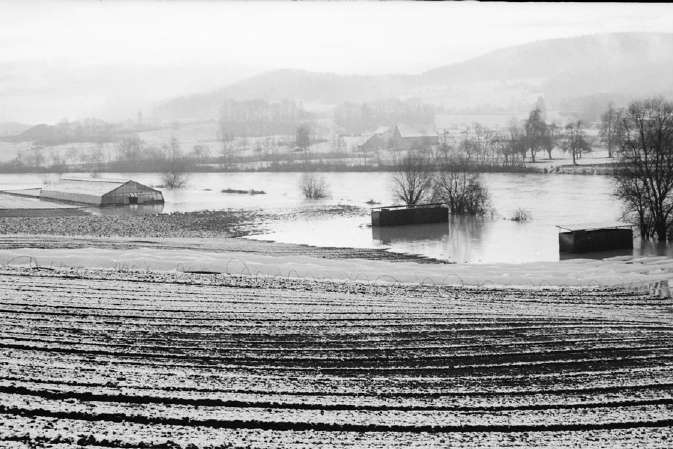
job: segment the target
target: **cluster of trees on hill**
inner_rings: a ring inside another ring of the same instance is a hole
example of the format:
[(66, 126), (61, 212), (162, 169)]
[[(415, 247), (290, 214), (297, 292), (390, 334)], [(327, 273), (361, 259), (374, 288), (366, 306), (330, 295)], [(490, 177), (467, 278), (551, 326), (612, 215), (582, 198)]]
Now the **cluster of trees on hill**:
[(531, 111), (527, 120), (521, 125), (513, 123), (509, 128), (509, 134), (506, 139), (505, 151), (512, 156), (519, 154), (522, 160), (529, 154), (532, 162), (536, 162), (536, 155), (540, 152), (547, 152), (548, 159), (552, 159), (552, 152), (555, 148), (559, 148), (572, 156), (573, 164), (577, 164), (577, 160), (584, 154), (592, 150), (592, 146), (586, 132), (585, 124), (580, 120), (574, 121), (561, 126), (555, 123), (545, 122), (543, 110), (537, 107)]
[(544, 112), (541, 108), (537, 107), (530, 112), (528, 119), (520, 123), (513, 121), (507, 129), (493, 129), (477, 124), (467, 127), (461, 132), (459, 137), (452, 140), (446, 136), (438, 149), (439, 156), (445, 160), (456, 160), (456, 154), (465, 164), (478, 166), (491, 165), (506, 167), (513, 167), (524, 166), (526, 161), (536, 162), (537, 155), (541, 152), (546, 152), (548, 159), (553, 159), (552, 150), (560, 149), (572, 156), (573, 164), (586, 153), (592, 151), (592, 140), (587, 136), (585, 124), (580, 120), (571, 122), (563, 126), (545, 121)]
[(294, 133), (298, 124), (309, 119), (311, 115), (299, 103), (287, 100), (278, 102), (268, 102), (264, 100), (253, 100), (245, 101), (225, 100), (220, 107), (218, 138), (223, 141), (229, 141), (236, 137), (256, 137), (276, 135), (290, 135)]
[(338, 105), (334, 111), (334, 122), (345, 134), (357, 134), (383, 126), (392, 126), (398, 123), (413, 124), (424, 124), (433, 123), (437, 108), (428, 104), (424, 104), (417, 100), (410, 99), (405, 101), (397, 99), (391, 99), (365, 103), (355, 103), (349, 102)]
[[(109, 123), (99, 119), (91, 118), (75, 121), (64, 120), (54, 125), (40, 124), (29, 128), (18, 135), (4, 138), (4, 140), (17, 142), (30, 141), (37, 145), (45, 145), (47, 146), (71, 143), (88, 142), (98, 143), (113, 142), (119, 139), (119, 135), (130, 131), (129, 127), (122, 124), (117, 124)], [(137, 126), (132, 131), (138, 131)]]

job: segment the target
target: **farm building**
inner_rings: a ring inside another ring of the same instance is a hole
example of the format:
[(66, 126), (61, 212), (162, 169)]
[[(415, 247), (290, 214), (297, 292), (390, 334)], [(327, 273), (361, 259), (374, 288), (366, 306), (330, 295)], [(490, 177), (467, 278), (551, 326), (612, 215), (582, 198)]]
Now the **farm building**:
[(393, 128), (392, 139), (392, 144), (394, 148), (402, 150), (420, 150), (435, 146), (439, 143), (439, 138), (434, 126), (413, 126), (398, 124)]
[(403, 124), (398, 124), (390, 128), (385, 128), (377, 130), (370, 138), (360, 145), (360, 151), (393, 150), (426, 150), (439, 144), (439, 137), (433, 125), (425, 126), (411, 126)]
[(97, 206), (105, 206), (139, 204), (164, 203), (162, 192), (131, 180), (82, 179), (61, 179), (58, 183), (42, 188), (39, 195), (40, 199), (45, 199), (87, 204)]

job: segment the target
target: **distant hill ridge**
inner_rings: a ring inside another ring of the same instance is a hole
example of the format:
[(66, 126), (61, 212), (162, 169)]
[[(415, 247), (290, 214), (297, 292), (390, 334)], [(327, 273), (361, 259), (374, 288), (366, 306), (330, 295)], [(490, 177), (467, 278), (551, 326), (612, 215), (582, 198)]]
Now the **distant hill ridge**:
[(289, 99), (329, 105), (350, 101), (358, 102), (397, 97), (416, 97), (425, 102), (458, 110), (477, 107), (487, 110), (503, 110), (529, 106), (531, 98), (543, 95), (548, 102), (559, 104), (581, 97), (599, 94), (623, 97), (673, 92), (673, 33), (615, 33), (546, 40), (495, 50), (469, 60), (444, 66), (416, 75), (391, 75), (383, 76), (343, 75), (284, 69), (262, 73), (217, 90), (168, 100), (158, 105), (154, 112), (161, 119), (215, 119), (219, 105), (226, 99), (242, 100), (259, 99), (274, 101)]

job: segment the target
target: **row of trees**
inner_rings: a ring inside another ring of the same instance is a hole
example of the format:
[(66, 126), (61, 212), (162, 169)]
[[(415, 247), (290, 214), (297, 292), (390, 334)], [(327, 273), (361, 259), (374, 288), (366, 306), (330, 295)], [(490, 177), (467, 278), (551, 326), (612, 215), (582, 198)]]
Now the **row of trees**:
[(544, 151), (552, 160), (552, 151), (557, 148), (571, 155), (573, 160), (573, 164), (577, 164), (577, 160), (584, 154), (592, 150), (591, 140), (587, 134), (585, 124), (581, 121), (573, 121), (562, 127), (554, 123), (547, 123), (544, 118), (544, 111), (536, 107), (522, 123), (512, 121), (506, 130), (498, 130), (490, 129), (479, 124), (475, 124), (465, 129), (459, 138), (451, 142), (449, 136), (444, 136), (444, 141), (437, 150), (437, 158), (447, 161), (456, 159), (456, 155), (460, 156), (466, 164), (507, 166), (524, 166), (527, 159), (534, 163), (538, 153)]
[(251, 100), (245, 101), (225, 100), (220, 107), (218, 125), (218, 138), (225, 143), (231, 141), (236, 137), (255, 137), (275, 135), (290, 135), (299, 123), (311, 118), (311, 114), (306, 111), (299, 103), (292, 101), (268, 102), (264, 100)]
[(583, 154), (592, 151), (592, 145), (587, 135), (585, 125), (581, 120), (573, 121), (562, 127), (554, 123), (546, 123), (542, 109), (536, 107), (529, 115), (528, 119), (520, 127), (515, 124), (511, 125), (509, 131), (509, 140), (507, 144), (507, 152), (511, 155), (519, 153), (523, 159), (528, 151), (530, 154), (530, 158), (533, 163), (536, 159), (536, 154), (542, 151), (546, 152), (550, 161), (552, 158), (552, 152), (555, 148), (559, 148), (572, 156), (573, 165), (577, 164), (577, 159), (581, 158)]
[(90, 148), (80, 148), (72, 147), (64, 151), (34, 146), (19, 153), (13, 164), (16, 169), (46, 170), (61, 173), (71, 169), (75, 166), (96, 172), (103, 170), (116, 171), (134, 171), (141, 170), (158, 171), (162, 173), (163, 182), (166, 187), (173, 188), (181, 187), (185, 182), (187, 172), (191, 170), (196, 162), (201, 161), (209, 157), (209, 148), (202, 146), (196, 145), (191, 153), (184, 153), (178, 140), (174, 137), (167, 143), (161, 146), (147, 145), (139, 136), (134, 135), (123, 138), (112, 151), (104, 151), (102, 143)]
[[(602, 116), (601, 137), (608, 148), (609, 156), (617, 156), (619, 162), (615, 173), (616, 181), (616, 195), (623, 200), (625, 207), (625, 218), (635, 223), (639, 228), (641, 237), (666, 241), (673, 237), (673, 103), (659, 97), (632, 102), (627, 108), (616, 109), (612, 104)], [(441, 201), (448, 205), (453, 214), (481, 214), (485, 212), (488, 199), (487, 193), (476, 177), (434, 161), (415, 156), (407, 156), (399, 166), (399, 170), (393, 177), (396, 197), (409, 206), (431, 201)], [(567, 124), (562, 135), (563, 147), (574, 154), (580, 154), (589, 148), (582, 126), (582, 121)], [(542, 141), (548, 130), (536, 122), (538, 114), (534, 112), (519, 136), (520, 151), (531, 151), (535, 144), (530, 139)], [(525, 145), (522, 141), (529, 140)]]

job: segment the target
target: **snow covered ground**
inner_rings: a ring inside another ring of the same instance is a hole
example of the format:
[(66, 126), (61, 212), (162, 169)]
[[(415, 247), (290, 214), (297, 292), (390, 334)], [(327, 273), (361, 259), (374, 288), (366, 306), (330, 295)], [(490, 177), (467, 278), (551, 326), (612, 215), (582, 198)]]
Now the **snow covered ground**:
[(449, 264), (429, 263), (420, 259), (387, 257), (385, 252), (312, 247), (235, 239), (149, 239), (141, 241), (129, 239), (89, 239), (44, 237), (51, 244), (42, 246), (40, 236), (7, 237), (0, 241), (0, 263), (14, 265), (29, 264), (50, 267), (62, 266), (127, 270), (188, 271), (209, 271), (221, 273), (304, 278), (473, 286), (569, 287), (614, 286), (649, 288), (655, 283), (673, 278), (673, 259), (662, 257), (619, 257), (606, 260), (576, 259), (553, 262), (541, 262), (518, 264)]

